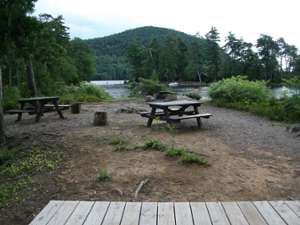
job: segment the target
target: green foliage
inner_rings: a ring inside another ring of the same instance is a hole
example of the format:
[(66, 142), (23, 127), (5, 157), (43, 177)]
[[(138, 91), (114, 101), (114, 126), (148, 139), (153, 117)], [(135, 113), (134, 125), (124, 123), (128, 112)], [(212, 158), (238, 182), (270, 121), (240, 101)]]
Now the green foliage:
[(9, 202), (14, 199), (15, 200), (20, 200), (21, 196), (19, 195), (23, 194), (19, 192), (23, 192), (28, 189), (29, 189), (32, 183), (32, 181), (31, 177), (27, 176), (27, 177), (20, 179), (16, 181), (10, 182), (5, 182), (0, 184), (0, 208), (3, 207)]
[(295, 121), (300, 121), (300, 96), (296, 95), (291, 97), (285, 97), (281, 99), (276, 99), (270, 95), (270, 92), (263, 82), (255, 81), (247, 81), (239, 77), (235, 78), (231, 78), (220, 81), (211, 85), (209, 93), (212, 98), (214, 104), (227, 107), (234, 108), (251, 112), (261, 116), (267, 117), (273, 120), (282, 121), (294, 122)]
[(16, 156), (17, 152), (15, 150), (11, 149), (6, 149), (2, 148), (1, 150), (0, 148), (0, 166), (16, 158)]
[(160, 140), (149, 140), (145, 142), (144, 147), (145, 150), (153, 150), (165, 152), (165, 155), (169, 157), (180, 157), (181, 161), (182, 162), (186, 164), (193, 164), (204, 165), (208, 163), (208, 161), (205, 157), (198, 155), (197, 154), (188, 152), (187, 150), (183, 148), (179, 148), (162, 143)]
[(145, 79), (141, 78), (140, 77), (139, 82), (131, 82), (129, 87), (131, 92), (131, 95), (152, 95), (156, 94), (161, 91), (165, 91), (168, 90), (168, 87), (157, 80)]
[(129, 145), (128, 147), (129, 143), (128, 140), (122, 137), (115, 136), (117, 137), (113, 137), (109, 143), (109, 144), (113, 146), (115, 152), (116, 151), (125, 151), (129, 150)]
[(103, 87), (98, 86), (86, 83), (80, 83), (80, 85), (78, 86), (70, 85), (72, 86), (62, 86), (60, 90), (59, 88), (56, 93), (56, 94), (61, 96), (61, 102), (65, 103), (82, 102), (100, 102), (108, 100), (112, 99), (111, 98), (111, 97), (106, 91)]
[(284, 83), (289, 87), (295, 89), (296, 95), (300, 95), (300, 76), (295, 76), (293, 77), (288, 79), (284, 79)]
[(186, 153), (181, 156), (181, 161), (186, 164), (191, 164), (206, 165), (208, 163), (207, 159), (202, 156), (197, 155), (193, 153)]
[(229, 104), (242, 103), (248, 104), (256, 102), (263, 102), (271, 98), (271, 92), (269, 88), (267, 88), (265, 83), (261, 81), (249, 81), (245, 79), (245, 77), (238, 76), (238, 77), (227, 78), (212, 84), (209, 89), (209, 94), (213, 101), (218, 103), (220, 102), (225, 104)]
[(101, 170), (98, 174), (96, 178), (96, 181), (99, 182), (108, 182), (112, 180), (112, 176), (105, 170)]
[(185, 154), (185, 150), (180, 148), (170, 147), (166, 152), (166, 156), (173, 157), (181, 156)]
[(186, 96), (193, 99), (200, 100), (201, 98), (201, 97), (198, 93), (194, 93), (192, 92), (187, 94), (186, 95)]
[(151, 139), (146, 141), (143, 147), (146, 150), (150, 150), (165, 151), (168, 149), (168, 145), (167, 145), (163, 143), (159, 140), (151, 140)]
[(41, 172), (54, 170), (58, 165), (61, 159), (59, 153), (44, 150), (32, 149), (34, 150), (27, 149), (23, 150), (19, 149), (11, 149), (1, 148), (0, 153), (0, 207), (4, 206), (8, 203), (13, 200), (18, 200), (22, 199), (23, 192), (28, 189), (30, 189), (31, 183), (31, 175)]
[(3, 93), (3, 106), (4, 110), (14, 109), (18, 107), (18, 105), (17, 101), (20, 97), (20, 93), (18, 88), (16, 87), (5, 87)]

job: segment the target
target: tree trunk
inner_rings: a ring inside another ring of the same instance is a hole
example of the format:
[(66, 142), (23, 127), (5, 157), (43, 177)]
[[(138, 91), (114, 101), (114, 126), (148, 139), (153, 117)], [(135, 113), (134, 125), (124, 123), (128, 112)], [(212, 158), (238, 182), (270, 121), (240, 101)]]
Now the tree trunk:
[(4, 129), (3, 111), (3, 94), (2, 77), (2, 69), (0, 65), (0, 146), (3, 146), (5, 144), (6, 140)]
[(31, 93), (31, 96), (37, 96), (37, 89), (35, 79), (34, 71), (33, 69), (32, 58), (30, 55), (26, 64), (27, 76), (27, 78), (28, 86)]
[(94, 119), (94, 126), (103, 126), (107, 124), (107, 112), (95, 112)]

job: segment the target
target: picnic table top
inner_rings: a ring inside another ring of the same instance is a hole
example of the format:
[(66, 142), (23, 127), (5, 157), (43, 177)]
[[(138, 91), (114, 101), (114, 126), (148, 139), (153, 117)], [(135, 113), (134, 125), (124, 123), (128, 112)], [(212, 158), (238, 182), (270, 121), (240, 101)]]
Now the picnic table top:
[(41, 96), (43, 97), (38, 97), (24, 98), (18, 99), (18, 102), (29, 102), (38, 101), (57, 100), (59, 99), (59, 96), (43, 96), (45, 97)]
[(194, 105), (198, 106), (202, 104), (198, 101), (192, 100), (175, 100), (173, 101), (157, 101), (149, 102), (149, 105), (152, 106), (181, 106)]

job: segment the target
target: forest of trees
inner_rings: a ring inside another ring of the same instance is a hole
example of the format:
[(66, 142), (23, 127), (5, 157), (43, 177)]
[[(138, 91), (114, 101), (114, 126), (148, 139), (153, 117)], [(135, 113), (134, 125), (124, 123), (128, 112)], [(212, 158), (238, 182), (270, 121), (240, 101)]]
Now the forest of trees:
[[(11, 98), (14, 102), (16, 99), (11, 96), (20, 96), (25, 97), (41, 95), (52, 95), (56, 94), (57, 88), (64, 85), (79, 84), (80, 81), (87, 80), (95, 73), (95, 57), (85, 42), (77, 38), (71, 40), (67, 28), (64, 24), (63, 16), (54, 17), (48, 14), (44, 14), (37, 16), (33, 16), (34, 7), (37, 0), (0, 0), (0, 69), (1, 103), (2, 101), (2, 92), (5, 98)], [(2, 122), (2, 107), (0, 110), (0, 129), (3, 129)], [(3, 130), (0, 131), (1, 143), (3, 142)]]
[(0, 11), (0, 48), (1, 52), (0, 59), (0, 68), (2, 72), (4, 87), (18, 87), (20, 91), (24, 92), (23, 95), (29, 95), (33, 96), (39, 93), (44, 95), (51, 94), (56, 83), (61, 82), (65, 84), (76, 84), (83, 80), (89, 79), (95, 72), (95, 58), (85, 42), (77, 38), (71, 40), (67, 28), (64, 24), (63, 16), (53, 17), (48, 14), (42, 14), (37, 17), (32, 15), (36, 0), (19, 1), (21, 0), (1, 0)]
[(290, 45), (282, 38), (275, 40), (270, 36), (264, 34), (259, 37), (255, 45), (251, 43), (246, 42), (241, 38), (237, 38), (233, 33), (229, 33), (223, 47), (219, 46), (220, 39), (219, 34), (216, 28), (212, 27), (210, 31), (204, 37), (198, 36), (197, 39), (190, 43), (186, 43), (181, 39), (167, 36), (164, 42), (160, 43), (154, 38), (147, 47), (138, 41), (133, 42), (128, 49), (128, 59), (132, 67), (132, 76), (136, 81), (139, 77), (148, 78), (157, 78), (162, 81), (186, 81), (201, 80), (207, 82), (212, 82), (223, 78), (240, 75), (245, 75), (251, 80), (267, 80), (273, 83), (280, 83), (282, 78), (286, 78), (292, 75), (300, 75), (300, 57), (297, 49), (294, 45)]

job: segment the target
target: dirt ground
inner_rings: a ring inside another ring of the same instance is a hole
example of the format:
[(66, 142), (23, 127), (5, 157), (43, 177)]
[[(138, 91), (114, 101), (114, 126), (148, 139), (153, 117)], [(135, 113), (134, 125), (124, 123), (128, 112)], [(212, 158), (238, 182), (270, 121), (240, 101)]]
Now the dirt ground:
[[(198, 129), (195, 121), (189, 120), (177, 125), (174, 130), (169, 130), (165, 123), (155, 121), (152, 128), (146, 128), (146, 120), (135, 113), (116, 112), (118, 109), (131, 107), (146, 111), (149, 107), (141, 101), (121, 101), (94, 105), (83, 105), (81, 114), (76, 115), (65, 111), (66, 119), (62, 120), (54, 113), (46, 114), (39, 123), (34, 123), (34, 117), (25, 115), (21, 122), (15, 123), (15, 116), (6, 116), (5, 120), (7, 125), (8, 135), (22, 142), (22, 144), (51, 145), (60, 149), (64, 157), (61, 165), (55, 170), (48, 173), (38, 174), (33, 177), (33, 184), (32, 191), (22, 202), (0, 209), (0, 224), (27, 224), (51, 199), (70, 200), (177, 201), (211, 201), (300, 199), (300, 138), (294, 136), (286, 131), (286, 125), (274, 122), (242, 112), (205, 105), (201, 106), (199, 111), (213, 113), (213, 117), (207, 120), (203, 120), (203, 127)], [(140, 146), (149, 138), (157, 139), (168, 144), (186, 148), (193, 152), (206, 156), (209, 162), (209, 166), (185, 165), (176, 160), (169, 158), (161, 152), (153, 151), (148, 151), (138, 148), (128, 151), (116, 152), (109, 143), (113, 137), (121, 137), (127, 139), (132, 146)], [(102, 127), (96, 127), (92, 125), (94, 111), (108, 111), (109, 125)], [(97, 173), (105, 168), (112, 176), (112, 181), (102, 183), (96, 182)], [(135, 191), (140, 182), (148, 177), (149, 181), (139, 193), (138, 199), (133, 198)]]

